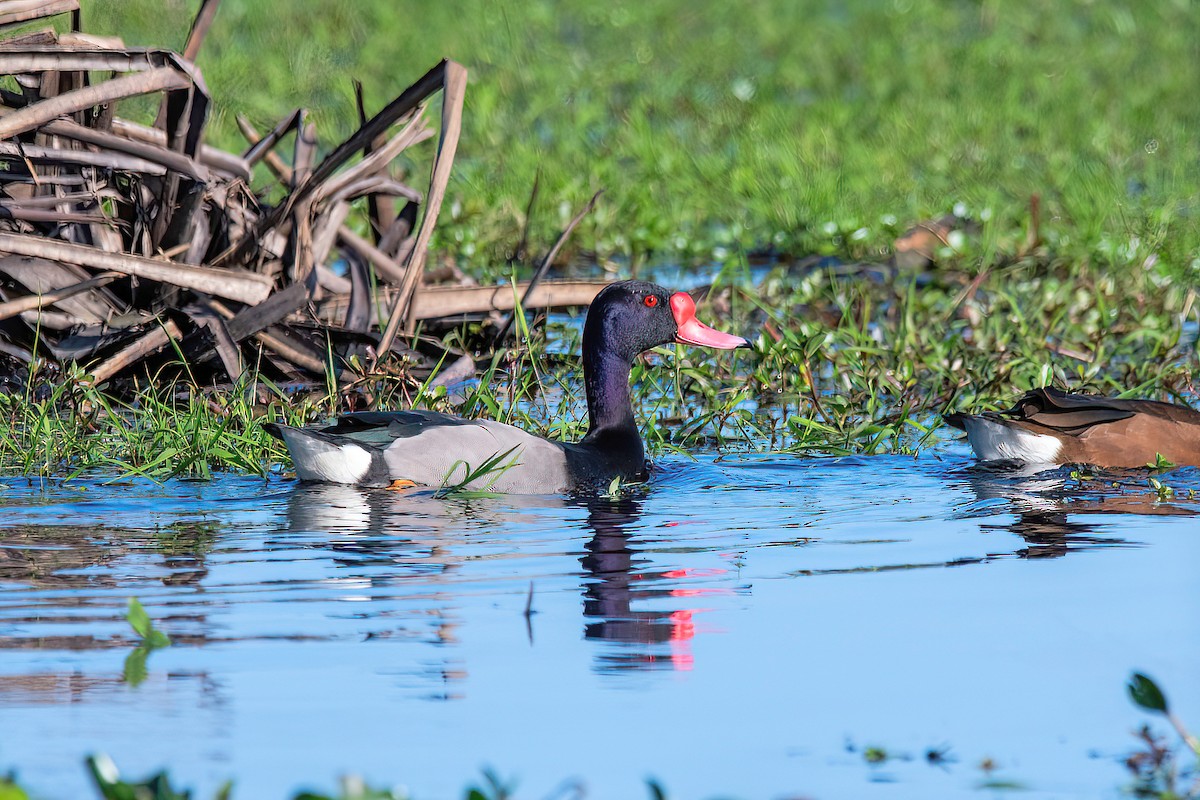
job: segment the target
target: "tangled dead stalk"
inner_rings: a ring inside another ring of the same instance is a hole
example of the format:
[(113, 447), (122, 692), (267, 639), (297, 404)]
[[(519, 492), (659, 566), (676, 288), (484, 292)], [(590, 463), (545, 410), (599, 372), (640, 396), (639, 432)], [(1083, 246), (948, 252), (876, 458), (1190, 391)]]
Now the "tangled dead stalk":
[[(467, 72), (461, 65), (445, 59), (421, 77), (320, 159), (316, 128), (300, 108), (263, 135), (239, 119), (249, 143), (241, 154), (205, 145), (204, 134), (212, 100), (194, 61), (219, 3), (202, 3), (182, 55), (162, 49), (125, 47), (121, 40), (82, 33), (77, 0), (0, 0), (0, 28), (62, 14), (72, 14), (72, 31), (60, 34), (47, 27), (0, 40), (0, 359), (14, 373), (36, 363), (78, 364), (99, 383), (139, 370), (157, 370), (173, 359), (209, 380), (237, 382), (250, 363), (280, 381), (349, 383), (356, 377), (342, 369), (352, 355), (404, 354), (418, 369), (431, 363), (396, 340), (420, 320), (511, 310), (518, 300), (511, 287), (424, 285), (429, 243), (445, 195), (460, 133)], [(425, 120), (425, 104), (440, 91), (442, 110), (429, 184), (419, 190), (402, 181), (395, 161), (405, 150), (436, 136)], [(593, 282), (574, 282), (518, 287), (524, 308), (587, 303), (600, 286)], [(161, 97), (153, 125), (142, 125), (117, 114), (125, 101), (144, 94)], [(357, 235), (346, 223), (353, 203), (368, 203), (372, 239)], [(262, 163), (277, 183), (252, 190), (252, 175)], [(278, 152), (288, 135), (294, 144), (288, 160)]]

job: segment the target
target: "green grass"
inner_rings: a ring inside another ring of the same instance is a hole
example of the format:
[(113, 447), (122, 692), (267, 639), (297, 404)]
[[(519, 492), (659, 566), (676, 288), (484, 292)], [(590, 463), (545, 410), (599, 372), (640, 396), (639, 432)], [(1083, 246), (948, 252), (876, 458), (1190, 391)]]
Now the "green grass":
[[(753, 339), (755, 349), (731, 355), (681, 348), (634, 365), (635, 402), (651, 453), (707, 447), (816, 453), (917, 453), (937, 444), (940, 412), (1008, 406), (1015, 393), (1040, 384), (1163, 399), (1194, 398), (1196, 293), (1200, 264), (1200, 117), (1193, 80), (1200, 70), (1200, 8), (1191, 0), (1128, 4), (1110, 0), (1031, 4), (897, 0), (791, 4), (504, 2), (429, 3), (299, 0), (286, 6), (224, 0), (199, 61), (217, 102), (210, 138), (240, 150), (232, 115), (243, 112), (264, 129), (296, 104), (312, 107), (326, 149), (355, 127), (351, 78), (363, 79), (372, 109), (387, 101), (444, 54), (471, 69), (462, 149), (435, 247), (484, 280), (510, 276), (505, 258), (518, 240), (534, 175), (542, 171), (530, 241), (548, 245), (564, 221), (598, 187), (607, 192), (573, 239), (577, 256), (712, 264), (716, 286), (700, 314)], [(303, 422), (327, 417), (348, 403), (337, 391), (296, 398), (256, 379), (231, 392), (148, 381), (118, 401), (77, 372), (57, 381), (49, 398), (22, 393), (0, 399), (0, 471), (67, 476), (94, 469), (155, 477), (209, 475), (215, 468), (262, 472), (287, 456), (258, 426), (264, 420)], [(575, 327), (518, 329), (523, 347), (495, 354), (465, 393), (449, 397), (397, 369), (361, 377), (372, 408), (426, 407), (507, 421), (554, 438), (579, 438), (586, 423)], [(84, 0), (85, 29), (123, 35), (128, 43), (181, 46), (197, 2), (150, 0)], [(927, 272), (874, 270), (909, 223), (953, 208), (977, 225), (943, 247)], [(837, 256), (826, 269), (803, 268), (784, 258), (769, 272), (752, 274), (745, 253), (758, 247)], [(477, 330), (465, 329), (448, 337), (464, 350), (478, 347)], [(1037, 240), (1031, 236), (1029, 197), (1043, 201)]]
[[(438, 243), (481, 272), (494, 268), (517, 242), (526, 204), (538, 169), (542, 184), (531, 225), (532, 241), (548, 243), (575, 210), (599, 187), (607, 193), (575, 237), (578, 248), (601, 255), (720, 261), (738, 248), (769, 246), (799, 254), (829, 250), (859, 257), (886, 251), (894, 234), (884, 220), (915, 221), (963, 204), (982, 220), (989, 242), (1023, 225), (1030, 194), (1043, 197), (1046, 226), (1062, 258), (1121, 266), (1119, 250), (1135, 237), (1177, 276), (1195, 276), (1200, 238), (1200, 104), (1195, 103), (1195, 77), (1200, 71), (1200, 15), (1194, 0), (1067, 0), (1055, 3), (1003, 3), (998, 0), (877, 0), (731, 3), (468, 0), (447, 5), (410, 0), (297, 0), (284, 6), (241, 0), (224, 0), (198, 62), (217, 101), (211, 139), (220, 146), (242, 148), (232, 117), (243, 112), (263, 129), (297, 105), (311, 108), (327, 149), (356, 125), (351, 79), (364, 81), (370, 109), (378, 108), (444, 55), (457, 59), (471, 70), (462, 146)], [(182, 46), (197, 1), (159, 0), (83, 0), (86, 29), (123, 35), (130, 44)]]
[(261, 429), (260, 421), (299, 422), (316, 416), (312, 401), (289, 398), (270, 384), (256, 383), (232, 391), (206, 393), (181, 384), (145, 385), (127, 399), (116, 400), (105, 387), (97, 387), (78, 369), (60, 381), (46, 397), (0, 395), (0, 472), (72, 478), (85, 472), (143, 476), (160, 479), (176, 476), (208, 478), (214, 469), (264, 474), (269, 460), (284, 456), (283, 448)]
[[(718, 276), (711, 295), (726, 311), (702, 302), (700, 316), (751, 336), (753, 349), (721, 354), (690, 347), (661, 348), (635, 363), (632, 376), (635, 407), (650, 453), (717, 448), (728, 451), (789, 451), (799, 454), (918, 453), (940, 444), (940, 413), (1009, 406), (1017, 391), (1048, 384), (1103, 393), (1186, 401), (1194, 395), (1196, 292), (1163, 282), (1154, 268), (1115, 274), (1097, 268), (1049, 264), (1034, 256), (988, 274), (971, 297), (964, 296), (969, 273), (942, 271), (921, 279), (904, 275), (880, 281), (834, 271), (775, 267), (751, 289), (749, 276), (731, 267)], [(161, 478), (179, 475), (205, 478), (219, 468), (259, 473), (287, 460), (282, 446), (261, 431), (261, 421), (304, 423), (326, 418), (350, 401), (346, 393), (288, 395), (264, 380), (225, 390), (148, 383), (120, 402), (76, 372), (44, 398), (0, 396), (0, 471), (63, 476), (96, 470)], [(497, 352), (474, 380), (453, 393), (393, 370), (362, 375), (353, 399), (380, 408), (420, 407), (505, 421), (556, 439), (579, 439), (587, 428), (576, 323), (521, 329), (522, 346)], [(469, 328), (447, 337), (459, 345), (472, 339)], [(1192, 320), (1191, 337), (1184, 336), (1184, 320)]]

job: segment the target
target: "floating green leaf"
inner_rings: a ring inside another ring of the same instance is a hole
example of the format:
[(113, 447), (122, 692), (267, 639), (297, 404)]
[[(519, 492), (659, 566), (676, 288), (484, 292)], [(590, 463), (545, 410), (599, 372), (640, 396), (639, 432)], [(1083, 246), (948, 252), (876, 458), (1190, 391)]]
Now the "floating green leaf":
[(149, 635), (152, 629), (152, 623), (147, 612), (137, 598), (131, 597), (128, 601), (128, 609), (126, 615), (127, 620), (138, 636), (144, 639)]
[(136, 687), (147, 678), (147, 661), (149, 652), (170, 645), (171, 641), (168, 635), (154, 627), (153, 622), (138, 599), (131, 596), (128, 601), (126, 619), (141, 640), (135, 649), (129, 653), (124, 663), (123, 674), (124, 680), (132, 686)]
[(135, 632), (142, 640), (141, 646), (151, 650), (167, 646), (171, 643), (168, 635), (154, 627), (153, 622), (138, 599), (132, 596), (128, 601), (128, 606), (126, 618)]
[(882, 763), (888, 761), (890, 756), (886, 749), (879, 747), (869, 747), (864, 750), (863, 755), (864, 759), (869, 763)]
[(1025, 791), (1030, 787), (1019, 781), (1007, 779), (990, 779), (980, 782), (976, 787), (980, 789), (986, 789), (996, 791)]

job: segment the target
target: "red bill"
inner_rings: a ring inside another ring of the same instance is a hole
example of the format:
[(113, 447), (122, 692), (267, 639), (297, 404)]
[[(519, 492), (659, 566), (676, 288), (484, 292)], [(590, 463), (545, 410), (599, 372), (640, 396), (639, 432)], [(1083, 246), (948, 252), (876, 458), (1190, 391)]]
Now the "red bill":
[(686, 292), (676, 292), (670, 296), (670, 307), (677, 325), (676, 341), (684, 343), (718, 349), (727, 350), (750, 346), (749, 342), (744, 338), (715, 330), (699, 321), (695, 315), (695, 302)]

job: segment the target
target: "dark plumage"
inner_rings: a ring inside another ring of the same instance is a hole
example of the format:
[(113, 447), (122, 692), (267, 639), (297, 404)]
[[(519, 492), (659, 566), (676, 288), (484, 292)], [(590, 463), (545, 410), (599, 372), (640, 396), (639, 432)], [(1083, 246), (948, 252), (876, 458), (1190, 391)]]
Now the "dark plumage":
[(286, 442), (300, 479), (377, 486), (400, 480), (431, 486), (460, 482), (473, 470), (497, 457), (504, 468), (470, 482), (469, 487), (524, 494), (557, 493), (603, 485), (618, 477), (629, 482), (646, 478), (644, 449), (634, 419), (629, 390), (631, 362), (641, 352), (673, 341), (723, 349), (749, 346), (745, 339), (711, 329), (696, 320), (694, 301), (683, 292), (671, 293), (656, 284), (629, 280), (607, 286), (592, 302), (585, 324), (582, 344), (584, 376), (589, 414), (589, 432), (579, 443), (552, 442), (497, 421), (464, 419), (427, 411), (370, 412), (342, 415), (335, 425), (304, 428), (270, 424), (263, 428)]

